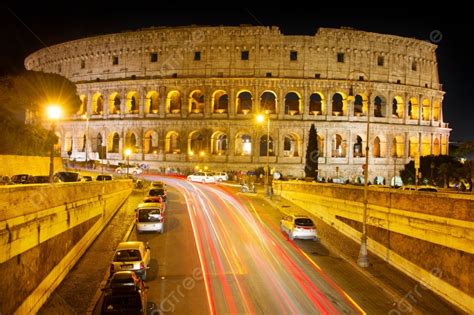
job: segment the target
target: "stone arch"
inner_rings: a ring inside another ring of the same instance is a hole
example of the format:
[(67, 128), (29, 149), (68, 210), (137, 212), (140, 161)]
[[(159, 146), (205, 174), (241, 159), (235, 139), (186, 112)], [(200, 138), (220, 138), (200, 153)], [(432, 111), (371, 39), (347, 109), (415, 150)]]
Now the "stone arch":
[(316, 93), (311, 94), (310, 99), (309, 109), (310, 115), (320, 115), (325, 113), (325, 109), (324, 96), (323, 94), (319, 92), (314, 92)]
[(424, 98), (422, 102), (422, 120), (427, 121), (431, 120), (430, 119), (431, 113), (431, 105), (429, 99), (425, 98)]
[(354, 98), (354, 116), (362, 116), (363, 114), (363, 100), (362, 96), (358, 94)]
[(301, 95), (297, 92), (293, 91), (288, 93), (285, 96), (285, 106), (284, 110), (285, 114), (294, 115), (298, 115), (302, 113), (302, 108)]
[(376, 158), (382, 158), (386, 157), (386, 140), (384, 136), (380, 135), (379, 135), (375, 137), (373, 143), (372, 156)]
[(419, 152), (419, 145), (418, 136), (413, 136), (409, 138), (409, 157), (414, 158), (417, 152)]
[(398, 96), (395, 96), (392, 101), (392, 117), (397, 118), (403, 118), (404, 116), (404, 105), (402, 97)]
[(274, 142), (272, 137), (271, 136), (263, 135), (260, 137), (259, 146), (260, 156), (267, 156), (267, 139), (268, 141), (268, 152), (269, 156), (273, 156), (275, 155), (274, 148)]
[(181, 94), (180, 92), (176, 90), (172, 90), (167, 94), (166, 105), (166, 113), (177, 114), (181, 113), (182, 99)]
[(100, 92), (96, 92), (93, 96), (92, 101), (92, 114), (95, 115), (102, 115), (103, 113), (104, 104), (104, 100), (103, 96)]
[(79, 109), (77, 113), (79, 115), (81, 115), (87, 113), (87, 105), (88, 99), (86, 95), (80, 95), (81, 104)]
[(437, 156), (440, 155), (440, 143), (438, 138), (436, 138), (438, 137), (434, 138), (433, 145), (433, 155)]
[(419, 115), (419, 108), (418, 101), (415, 97), (411, 97), (408, 102), (408, 114), (411, 120), (412, 119), (418, 119)]
[(213, 113), (227, 113), (229, 109), (228, 107), (229, 99), (228, 94), (223, 90), (216, 90), (212, 95), (212, 99), (211, 103)]
[(189, 94), (188, 103), (188, 107), (189, 113), (203, 113), (205, 104), (204, 105), (205, 97), (201, 90), (194, 90)]
[(391, 152), (391, 156), (394, 157), (399, 158), (403, 158), (404, 154), (404, 144), (403, 137), (401, 136), (395, 136), (392, 141)]
[(242, 90), (237, 93), (236, 104), (236, 113), (239, 114), (247, 114), (252, 112), (253, 110), (253, 98), (251, 93), (247, 90)]
[(147, 154), (154, 153), (154, 154), (158, 153), (159, 145), (158, 133), (154, 130), (148, 130), (144, 133), (143, 150), (145, 154)]
[(271, 91), (265, 91), (261, 94), (260, 99), (260, 111), (269, 114), (276, 113), (277, 105), (277, 97), (275, 92)]
[(364, 157), (365, 155), (364, 146), (364, 142), (361, 136), (360, 135), (356, 135), (353, 146), (353, 157)]
[(120, 137), (118, 133), (116, 132), (110, 132), (108, 136), (108, 152), (111, 153), (119, 153), (120, 147)]
[(165, 152), (171, 154), (177, 154), (181, 152), (180, 145), (180, 137), (178, 132), (174, 131), (170, 131), (166, 134), (165, 141)]
[(422, 135), (421, 146), (421, 151), (420, 156), (426, 156), (431, 155), (431, 139), (429, 135), (424, 135), (423, 137)]
[(126, 113), (128, 113), (137, 114), (139, 111), (139, 106), (138, 95), (136, 91), (131, 91), (127, 93), (126, 102)]
[(195, 154), (203, 154), (200, 152), (204, 152), (204, 154), (208, 153), (208, 145), (207, 147), (208, 140), (205, 132), (201, 130), (195, 130), (191, 132), (190, 131), (188, 138), (188, 147), (187, 145), (188, 154), (192, 155)]
[(145, 113), (149, 113), (156, 114), (159, 112), (159, 95), (157, 91), (149, 91), (146, 96)]
[[(283, 147), (283, 156), (294, 157), (298, 157), (300, 154), (300, 139), (298, 135), (293, 133), (290, 133), (284, 136)], [(319, 151), (319, 146), (318, 149)]]
[(332, 100), (332, 115), (335, 116), (342, 116), (346, 115), (347, 111), (347, 98), (345, 94), (341, 92), (337, 92), (333, 95)]
[(121, 99), (119, 93), (115, 92), (111, 94), (110, 93), (109, 100), (109, 106), (108, 104), (109, 110), (109, 114), (120, 114), (121, 110)]
[(347, 150), (346, 146), (346, 142), (340, 134), (334, 134), (332, 137), (332, 157), (346, 157), (346, 152)]
[(433, 120), (436, 121), (440, 121), (441, 113), (441, 104), (440, 100), (436, 99), (433, 102)]
[(130, 148), (132, 151), (133, 152), (137, 152), (139, 147), (139, 143), (137, 134), (133, 131), (128, 131), (126, 135), (125, 136), (125, 146), (126, 148)]
[(226, 154), (228, 147), (228, 139), (226, 133), (225, 133), (221, 131), (217, 131), (212, 134), (211, 139), (211, 154), (216, 155), (222, 155)]
[(248, 156), (252, 154), (252, 138), (249, 133), (244, 132), (240, 132), (236, 134), (235, 139), (235, 155), (244, 155)]
[(386, 112), (387, 102), (385, 97), (380, 95), (377, 95), (374, 99), (374, 106), (373, 113), (374, 117), (384, 117), (386, 116)]

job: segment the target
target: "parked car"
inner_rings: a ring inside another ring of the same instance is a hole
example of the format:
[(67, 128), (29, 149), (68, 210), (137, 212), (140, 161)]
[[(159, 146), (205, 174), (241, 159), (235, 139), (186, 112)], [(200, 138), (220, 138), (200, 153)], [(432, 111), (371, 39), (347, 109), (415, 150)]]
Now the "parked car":
[(97, 175), (96, 180), (97, 181), (106, 181), (111, 180), (114, 178), (110, 175)]
[(147, 193), (144, 199), (145, 202), (159, 202), (166, 203), (167, 201), (167, 193), (165, 189), (161, 188), (150, 188)]
[(205, 183), (214, 183), (216, 182), (216, 178), (210, 173), (203, 172), (199, 172), (188, 176), (187, 179), (189, 181)]
[(438, 190), (438, 188), (434, 186), (430, 185), (421, 185), (417, 186), (413, 185), (404, 185), (399, 188), (402, 190), (408, 191), (406, 190), (416, 191), (435, 192), (439, 191)]
[(0, 185), (6, 185), (10, 184), (10, 177), (5, 175), (4, 176), (0, 176)]
[(216, 181), (220, 182), (224, 181), (228, 181), (228, 177), (229, 178), (227, 173), (225, 172), (216, 172), (215, 171), (214, 176), (216, 180)]
[(164, 232), (164, 205), (161, 203), (142, 203), (135, 209), (136, 215), (136, 228), (138, 233), (145, 231), (154, 231), (162, 233)]
[(161, 181), (153, 181), (152, 183), (151, 181), (150, 188), (159, 188), (166, 189), (167, 187), (165, 183)]
[(308, 216), (302, 215), (296, 215), (292, 214), (286, 216), (281, 219), (280, 223), (280, 227), (281, 231), (287, 233), (290, 239), (293, 240), (296, 238), (317, 240), (317, 232), (316, 227), (312, 220)]
[(110, 268), (110, 274), (112, 275), (118, 271), (133, 271), (144, 280), (146, 279), (146, 273), (149, 268), (150, 256), (150, 247), (143, 242), (139, 241), (130, 241), (128, 242), (121, 242), (115, 250), (114, 256)]
[(114, 171), (118, 174), (129, 174), (138, 175), (142, 173), (143, 171), (140, 167), (131, 165), (124, 165), (119, 167)]
[(81, 181), (86, 181), (84, 182), (91, 181), (92, 181), (92, 176), (86, 175), (82, 175), (81, 177)]
[(34, 176), (27, 174), (16, 174), (18, 175), (13, 175), (11, 178), (11, 183), (14, 184), (30, 184), (35, 182)]
[(47, 175), (44, 175), (40, 176), (34, 176), (35, 183), (39, 184), (42, 183), (50, 183), (50, 177)]
[(81, 180), (80, 175), (79, 173), (75, 172), (62, 171), (54, 174), (53, 178), (53, 182), (77, 182)]
[(108, 281), (105, 288), (101, 289), (104, 291), (104, 296), (101, 310), (101, 314), (150, 314), (147, 310), (147, 290), (148, 288), (142, 280), (136, 276), (136, 274), (132, 271), (118, 271), (111, 276)]

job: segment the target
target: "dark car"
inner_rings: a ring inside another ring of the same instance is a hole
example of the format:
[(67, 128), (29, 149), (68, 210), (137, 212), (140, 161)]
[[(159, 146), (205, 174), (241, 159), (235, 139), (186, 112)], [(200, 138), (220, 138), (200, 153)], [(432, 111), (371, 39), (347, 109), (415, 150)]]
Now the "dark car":
[(112, 176), (110, 175), (99, 175), (96, 177), (96, 181), (105, 181), (112, 180)]
[(109, 279), (105, 288), (101, 290), (104, 291), (104, 297), (101, 310), (101, 314), (147, 314), (147, 287), (142, 280), (137, 277), (133, 271), (120, 271), (113, 274)]
[(27, 174), (16, 174), (18, 175), (13, 175), (11, 178), (11, 182), (14, 184), (30, 184), (35, 182), (34, 176)]
[(34, 176), (35, 183), (39, 184), (42, 183), (49, 183), (50, 181), (50, 177), (47, 175), (43, 175), (41, 176)]
[(150, 189), (147, 194), (147, 195), (144, 200), (146, 202), (162, 202), (166, 203), (167, 201), (167, 194), (165, 189), (161, 188), (150, 188)]
[(76, 182), (80, 181), (80, 174), (76, 172), (72, 172), (62, 171), (54, 174), (53, 178), (53, 182)]
[(7, 185), (11, 183), (10, 181), (10, 177), (5, 175), (3, 176), (0, 175), (0, 185)]

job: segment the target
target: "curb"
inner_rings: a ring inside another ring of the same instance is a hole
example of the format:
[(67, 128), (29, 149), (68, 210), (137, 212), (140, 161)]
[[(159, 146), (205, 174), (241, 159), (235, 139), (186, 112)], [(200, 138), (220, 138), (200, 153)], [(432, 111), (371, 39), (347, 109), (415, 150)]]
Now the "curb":
[[(90, 302), (86, 311), (86, 315), (90, 315), (94, 314), (94, 312), (96, 305), (100, 299), (102, 292), (101, 288), (104, 287), (109, 277), (109, 272), (107, 271), (104, 276), (100, 284), (95, 293), (93, 298)], [(130, 235), (132, 232), (135, 225), (135, 221), (132, 221), (132, 223), (127, 230), (127, 231), (122, 239), (122, 241), (126, 241), (129, 239)]]

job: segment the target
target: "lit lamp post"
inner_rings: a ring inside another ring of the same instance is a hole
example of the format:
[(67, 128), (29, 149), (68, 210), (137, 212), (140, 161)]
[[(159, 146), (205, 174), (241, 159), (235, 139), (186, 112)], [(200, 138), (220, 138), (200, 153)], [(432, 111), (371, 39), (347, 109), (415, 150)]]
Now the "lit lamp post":
[(367, 217), (368, 195), (368, 174), (369, 152), (369, 143), (370, 139), (369, 135), (370, 129), (370, 99), (371, 95), (369, 92), (367, 106), (366, 143), (365, 154), (364, 177), (364, 198), (363, 221), (361, 241), (361, 246), (357, 263), (361, 267), (369, 267), (368, 255), (367, 248)]
[(128, 178), (129, 172), (129, 159), (132, 152), (131, 149), (127, 148), (128, 149), (125, 149), (124, 153), (126, 157), (127, 164), (126, 167), (126, 172)]
[(49, 179), (51, 183), (53, 182), (54, 166), (54, 156), (55, 136), (55, 123), (61, 116), (61, 108), (57, 105), (51, 105), (47, 107), (47, 114), (48, 118), (51, 120), (51, 145), (50, 158), (49, 175)]
[[(267, 131), (266, 152), (266, 163), (265, 172), (264, 187), (266, 196), (270, 196), (269, 177), (269, 171), (270, 173), (269, 164), (269, 151), (270, 145), (269, 147), (270, 129), (270, 117), (268, 113), (267, 118)], [(265, 120), (265, 115), (261, 114), (258, 114), (256, 118), (258, 123), (263, 123)]]

